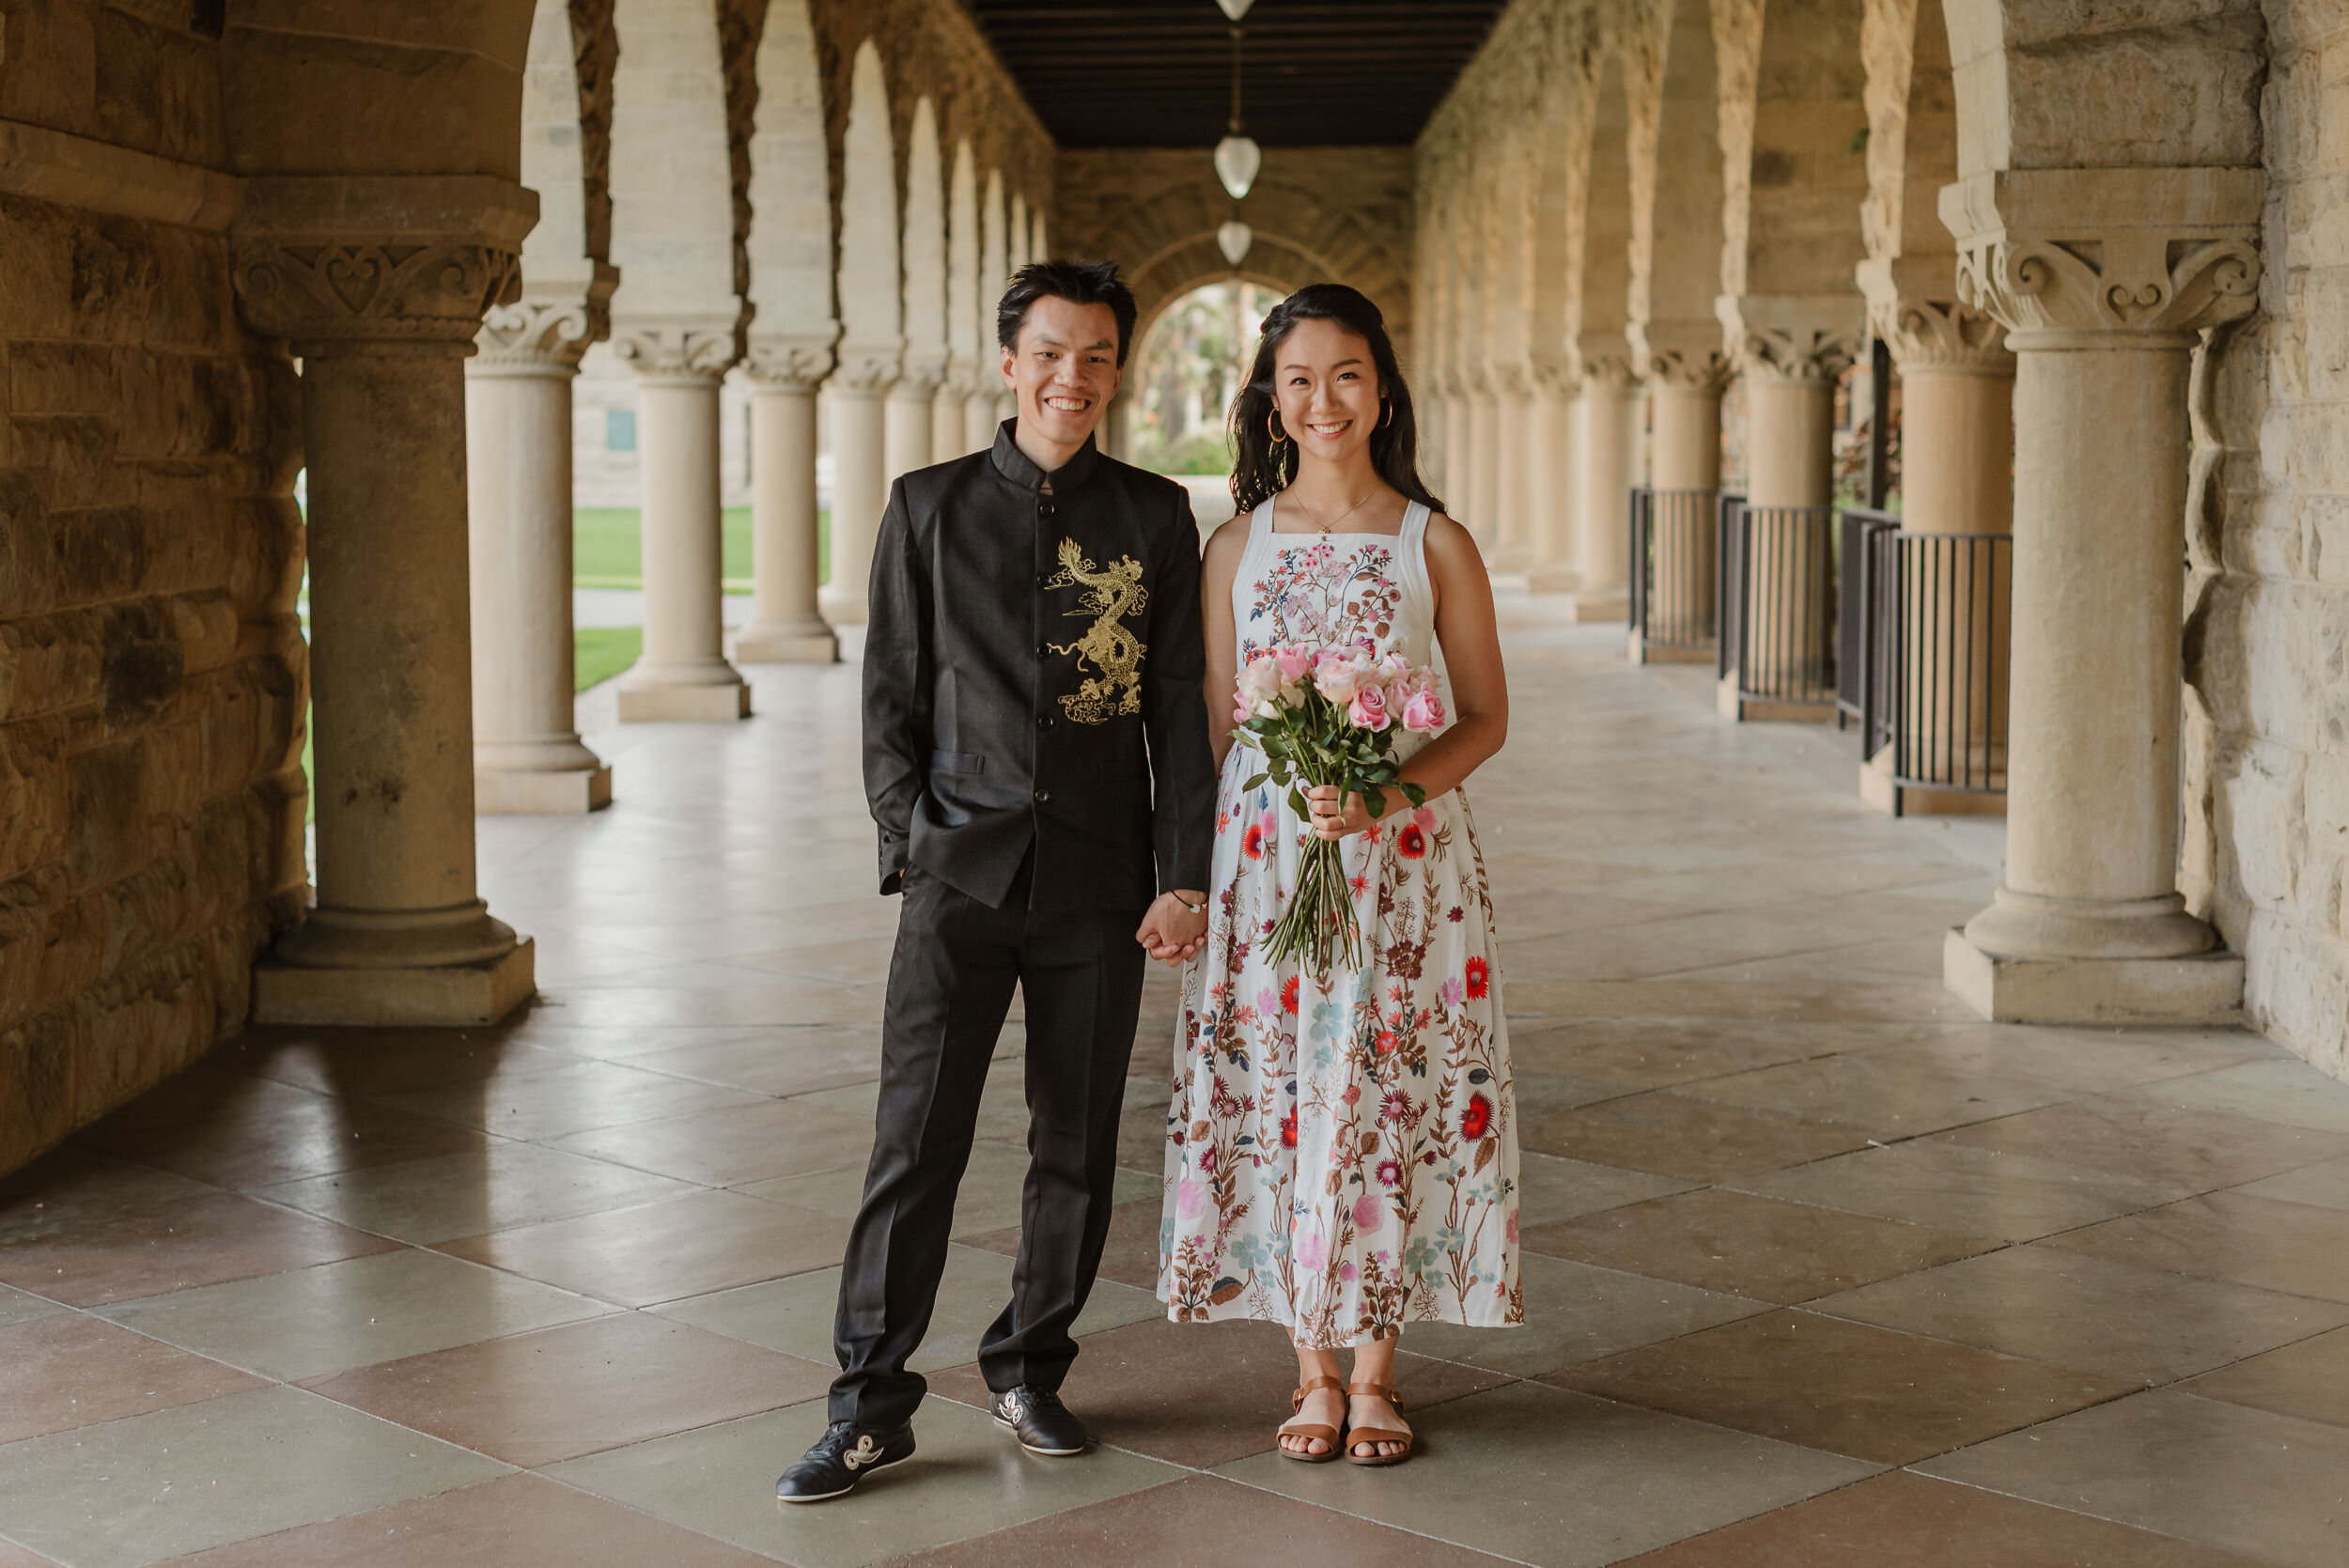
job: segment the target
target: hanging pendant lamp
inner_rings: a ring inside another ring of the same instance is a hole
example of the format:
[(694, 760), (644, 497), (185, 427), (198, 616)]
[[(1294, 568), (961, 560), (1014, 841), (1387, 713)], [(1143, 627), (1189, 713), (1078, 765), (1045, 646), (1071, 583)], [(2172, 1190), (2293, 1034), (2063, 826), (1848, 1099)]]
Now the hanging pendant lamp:
[(1244, 222), (1235, 219), (1221, 225), (1217, 233), (1217, 241), (1221, 254), (1233, 267), (1237, 268), (1252, 246), (1252, 228)]
[(1211, 162), (1221, 182), (1234, 201), (1246, 197), (1261, 166), (1261, 150), (1255, 142), (1244, 133), (1241, 111), (1241, 51), (1244, 30), (1236, 23), (1253, 0), (1218, 0), (1235, 23), (1231, 29), (1233, 51), (1231, 109), (1227, 134), (1216, 147)]
[(1242, 19), (1251, 8), (1254, 0), (1217, 0), (1218, 4), (1228, 19), (1237, 23)]

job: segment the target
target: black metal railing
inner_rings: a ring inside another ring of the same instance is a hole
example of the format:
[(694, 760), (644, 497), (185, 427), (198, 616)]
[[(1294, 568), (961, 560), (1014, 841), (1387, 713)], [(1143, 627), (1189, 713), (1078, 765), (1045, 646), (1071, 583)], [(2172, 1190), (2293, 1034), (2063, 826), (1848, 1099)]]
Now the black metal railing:
[(1723, 505), (1719, 524), (1721, 553), (1719, 673), (1725, 678), (1735, 672), (1739, 701), (1832, 709), (1837, 700), (1835, 517), (1830, 506), (1754, 506), (1738, 500)]
[(2007, 774), (2008, 696), (2014, 540), (2008, 535), (1909, 533), (1896, 528), (1875, 530), (1869, 542), (1875, 598), (1863, 645), (1870, 666), (1863, 680), (1861, 727), (1868, 758), (1885, 753), (1895, 791), (1917, 788), (1963, 793), (2004, 793)]
[(1842, 729), (1847, 721), (1860, 721), (1867, 706), (1863, 685), (1871, 670), (1882, 668), (1880, 660), (1871, 658), (1865, 640), (1879, 622), (1875, 607), (1882, 589), (1875, 571), (1876, 556), (1872, 542), (1878, 533), (1899, 527), (1898, 516), (1879, 509), (1842, 508), (1839, 525), (1839, 584), (1837, 646), (1837, 725)]
[(1641, 488), (1629, 492), (1630, 622), (1643, 647), (1702, 654), (1716, 646), (1719, 491), (1710, 489), (1659, 489)]

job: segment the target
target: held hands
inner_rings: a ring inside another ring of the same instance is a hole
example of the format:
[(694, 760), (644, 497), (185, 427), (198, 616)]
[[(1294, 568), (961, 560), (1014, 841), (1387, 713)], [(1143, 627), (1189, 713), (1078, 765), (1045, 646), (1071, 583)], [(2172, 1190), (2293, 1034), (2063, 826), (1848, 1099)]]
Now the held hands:
[[(1361, 793), (1346, 793), (1342, 802), (1339, 785), (1313, 785), (1303, 790), (1310, 815), (1310, 827), (1318, 837), (1329, 841), (1365, 831), (1380, 818), (1372, 815)], [(1398, 789), (1386, 791), (1387, 815), (1398, 809), (1408, 809), (1410, 803)]]
[[(1204, 895), (1187, 889), (1160, 894), (1148, 909), (1135, 938), (1150, 955), (1175, 968), (1194, 955), (1204, 947), (1207, 924)], [(1203, 906), (1195, 913), (1190, 905)]]

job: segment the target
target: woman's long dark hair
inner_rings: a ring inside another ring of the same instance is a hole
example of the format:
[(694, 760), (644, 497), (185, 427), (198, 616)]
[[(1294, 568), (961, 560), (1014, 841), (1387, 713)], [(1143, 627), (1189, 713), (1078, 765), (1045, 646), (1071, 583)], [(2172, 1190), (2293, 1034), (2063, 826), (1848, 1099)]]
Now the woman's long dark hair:
[(1296, 441), (1273, 442), (1271, 427), (1276, 409), (1274, 390), (1279, 349), (1299, 323), (1309, 319), (1328, 320), (1368, 343), (1383, 399), (1382, 411), (1370, 439), (1370, 459), (1382, 480), (1404, 496), (1439, 513), (1445, 509), (1421, 478), (1416, 466), (1416, 424), (1412, 402), (1378, 307), (1359, 290), (1340, 284), (1324, 283), (1306, 286), (1281, 302), (1263, 320), (1261, 341), (1247, 381), (1232, 405), (1229, 427), (1236, 461), (1231, 485), (1238, 513), (1249, 513), (1293, 481), (1299, 465)]

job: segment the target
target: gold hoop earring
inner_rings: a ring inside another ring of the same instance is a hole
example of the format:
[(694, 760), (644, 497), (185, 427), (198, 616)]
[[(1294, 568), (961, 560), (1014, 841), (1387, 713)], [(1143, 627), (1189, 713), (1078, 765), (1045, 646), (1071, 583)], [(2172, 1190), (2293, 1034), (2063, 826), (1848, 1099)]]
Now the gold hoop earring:
[(1271, 445), (1276, 448), (1285, 443), (1288, 440), (1283, 429), (1280, 427), (1277, 412), (1268, 416), (1268, 427)]
[(1389, 427), (1392, 422), (1394, 406), (1391, 399), (1384, 402), (1385, 412), (1377, 427), (1381, 429)]

